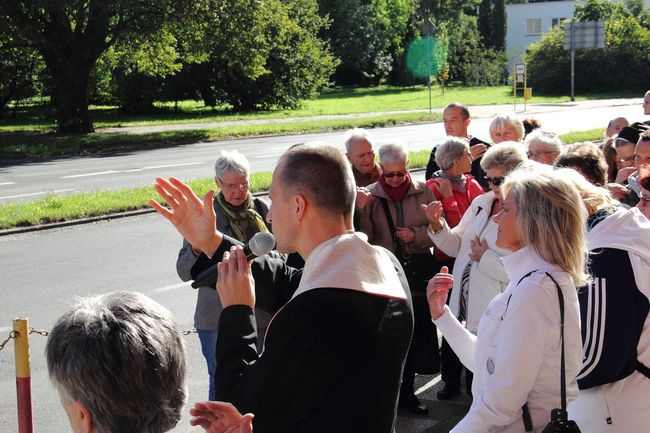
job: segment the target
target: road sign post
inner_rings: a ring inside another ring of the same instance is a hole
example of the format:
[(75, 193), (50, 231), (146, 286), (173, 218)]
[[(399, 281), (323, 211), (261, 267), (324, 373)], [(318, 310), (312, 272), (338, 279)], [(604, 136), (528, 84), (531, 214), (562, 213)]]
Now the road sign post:
[(571, 60), (571, 101), (575, 101), (575, 50), (580, 49), (596, 49), (605, 47), (605, 26), (603, 21), (592, 21), (590, 22), (567, 22), (564, 26), (564, 40), (563, 46), (565, 50), (570, 50)]

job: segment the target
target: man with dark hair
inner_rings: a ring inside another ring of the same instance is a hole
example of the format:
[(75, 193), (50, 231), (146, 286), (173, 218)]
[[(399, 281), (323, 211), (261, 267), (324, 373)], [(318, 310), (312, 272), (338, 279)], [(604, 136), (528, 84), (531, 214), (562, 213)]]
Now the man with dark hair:
[(139, 293), (117, 292), (83, 299), (58, 319), (49, 336), (46, 348), (47, 365), (50, 377), (57, 390), (74, 432), (95, 433), (162, 433), (171, 430), (180, 419), (187, 395), (185, 386), (186, 364), (183, 341), (178, 324), (169, 311), (149, 298)]
[[(279, 252), (297, 252), (307, 260), (302, 271), (288, 268), (282, 259), (267, 255), (248, 262), (238, 242), (215, 231), (211, 191), (202, 202), (185, 184), (173, 178), (169, 182), (158, 178), (156, 188), (172, 209), (167, 209), (152, 200), (152, 206), (172, 223), (186, 239), (203, 252), (202, 269), (218, 261), (217, 289), (224, 308), (221, 314), (217, 347), (216, 396), (243, 411), (256, 414), (253, 423), (256, 432), (392, 432), (394, 428), (400, 379), (413, 329), (413, 312), (407, 284), (397, 260), (383, 248), (370, 245), (352, 231), (352, 214), (355, 197), (355, 186), (350, 166), (341, 152), (330, 146), (294, 146), (282, 156), (273, 174), (269, 195), (272, 202), (267, 218), (272, 222)], [(257, 339), (253, 311), (254, 305), (276, 312), (267, 330), (263, 352), (259, 356), (254, 346)], [(218, 414), (204, 405), (195, 407), (193, 423), (215, 433)]]
[[(443, 111), (443, 121), (445, 132), (448, 136), (463, 138), (468, 139), (473, 160), (471, 173), (479, 182), (483, 187), (487, 189), (487, 182), (484, 180), (485, 174), (480, 167), (480, 159), (489, 146), (489, 144), (468, 134), (468, 127), (471, 122), (469, 110), (462, 104), (458, 102), (454, 102), (447, 105)], [(429, 180), (434, 173), (441, 169), (437, 164), (435, 158), (437, 145), (433, 147), (425, 173), (425, 179)]]

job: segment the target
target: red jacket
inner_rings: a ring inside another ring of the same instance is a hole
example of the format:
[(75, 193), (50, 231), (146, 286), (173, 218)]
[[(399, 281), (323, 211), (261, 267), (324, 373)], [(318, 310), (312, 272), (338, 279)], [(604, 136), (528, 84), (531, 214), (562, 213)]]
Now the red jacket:
[(437, 177), (436, 174), (426, 182), (427, 186), (432, 190), (437, 200), (442, 202), (443, 207), (447, 224), (451, 228), (455, 227), (460, 221), (463, 215), (468, 208), (471, 202), (477, 197), (484, 193), (484, 189), (473, 176), (469, 174), (465, 174), (466, 180), (466, 187), (464, 193), (457, 189), (452, 184), (452, 197), (443, 197), (439, 191), (436, 181)]

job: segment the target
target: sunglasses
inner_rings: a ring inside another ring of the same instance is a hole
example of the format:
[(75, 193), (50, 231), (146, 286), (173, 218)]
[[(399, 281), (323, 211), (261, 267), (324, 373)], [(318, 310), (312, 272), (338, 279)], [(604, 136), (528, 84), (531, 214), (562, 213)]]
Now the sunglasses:
[(392, 178), (396, 176), (399, 177), (405, 177), (406, 173), (405, 171), (398, 171), (394, 172), (384, 172), (383, 174), (385, 178)]
[(490, 183), (495, 186), (499, 186), (504, 182), (505, 178), (506, 177), (490, 177), (486, 176), (485, 178), (488, 183)]

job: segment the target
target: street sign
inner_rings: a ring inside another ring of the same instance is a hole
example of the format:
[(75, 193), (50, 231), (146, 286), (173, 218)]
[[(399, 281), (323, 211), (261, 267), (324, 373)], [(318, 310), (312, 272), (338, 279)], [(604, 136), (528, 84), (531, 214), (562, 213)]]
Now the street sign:
[(564, 25), (565, 34), (564, 32), (563, 48), (566, 50), (577, 49), (588, 49), (605, 48), (605, 24), (601, 21), (592, 21), (590, 22), (569, 22)]

